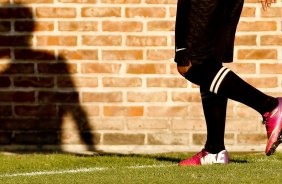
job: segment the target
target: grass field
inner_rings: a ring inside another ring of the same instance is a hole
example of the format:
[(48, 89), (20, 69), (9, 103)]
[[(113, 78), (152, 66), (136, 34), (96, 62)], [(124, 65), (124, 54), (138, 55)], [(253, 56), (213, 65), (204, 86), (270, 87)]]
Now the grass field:
[(66, 154), (26, 154), (8, 155), (0, 154), (0, 183), (3, 184), (77, 184), (116, 183), (147, 183), (210, 183), (265, 183), (272, 184), (277, 183), (282, 183), (282, 153), (277, 153), (271, 157), (267, 157), (262, 153), (230, 153), (231, 163), (227, 165), (216, 165), (192, 167), (180, 167), (176, 164), (181, 160), (191, 155), (194, 153), (167, 153), (168, 154), (132, 155), (119, 155), (115, 154), (94, 156), (82, 156)]

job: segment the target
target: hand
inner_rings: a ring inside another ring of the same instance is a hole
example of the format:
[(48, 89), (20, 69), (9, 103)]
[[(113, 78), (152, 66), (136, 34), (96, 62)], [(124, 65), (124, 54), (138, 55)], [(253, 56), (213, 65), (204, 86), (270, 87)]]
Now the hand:
[(264, 11), (268, 10), (266, 9), (269, 8), (271, 5), (271, 3), (276, 3), (276, 0), (258, 0), (261, 4)]

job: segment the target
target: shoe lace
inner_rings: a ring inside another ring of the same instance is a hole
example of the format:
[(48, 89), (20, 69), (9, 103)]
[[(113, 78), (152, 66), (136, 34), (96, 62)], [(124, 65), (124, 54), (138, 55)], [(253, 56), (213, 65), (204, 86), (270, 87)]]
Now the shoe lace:
[(270, 115), (270, 113), (268, 112), (266, 113), (262, 116), (262, 124), (267, 125), (268, 123), (268, 121), (267, 121)]
[(268, 124), (269, 121), (268, 120), (270, 116), (270, 113), (268, 112), (264, 114), (263, 117), (262, 124), (264, 124), (266, 128), (267, 132), (269, 128), (269, 122)]

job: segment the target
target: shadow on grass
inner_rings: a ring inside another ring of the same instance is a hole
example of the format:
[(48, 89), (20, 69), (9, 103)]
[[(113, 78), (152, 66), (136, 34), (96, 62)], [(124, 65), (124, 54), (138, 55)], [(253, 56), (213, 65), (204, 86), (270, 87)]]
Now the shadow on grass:
[(247, 160), (237, 159), (230, 159), (230, 163), (235, 163), (244, 164), (249, 163)]
[[(183, 155), (178, 153), (174, 153), (158, 154), (127, 154), (109, 153), (100, 153), (99, 156), (109, 156), (122, 157), (139, 158), (144, 158), (153, 159), (159, 161), (169, 162), (174, 163), (179, 163), (182, 159), (183, 161)], [(251, 163), (245, 159), (235, 158), (230, 157), (230, 163), (244, 164)], [(188, 158), (194, 154), (188, 154)]]
[(128, 158), (138, 158), (151, 159), (159, 161), (169, 162), (173, 163), (177, 163), (181, 161), (181, 159), (175, 155), (167, 156), (166, 156), (163, 154), (127, 154), (111, 153), (100, 153), (96, 155), (103, 157), (103, 156), (107, 156), (119, 157)]

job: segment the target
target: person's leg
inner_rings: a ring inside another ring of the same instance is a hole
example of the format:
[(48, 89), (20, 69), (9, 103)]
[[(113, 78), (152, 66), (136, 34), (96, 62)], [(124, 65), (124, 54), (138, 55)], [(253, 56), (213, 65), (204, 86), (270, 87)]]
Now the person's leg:
[(275, 98), (267, 95), (263, 93), (243, 80), (228, 68), (218, 65), (192, 65), (185, 75), (186, 79), (200, 86), (204, 90), (208, 90), (213, 93), (219, 95), (235, 100), (244, 104), (258, 111), (264, 117), (267, 131), (268, 141), (267, 146), (265, 151), (268, 156), (274, 153), (276, 148), (282, 141), (282, 98)]
[(201, 89), (201, 94), (203, 109), (206, 121), (207, 131), (207, 140), (205, 146), (205, 150), (213, 154), (219, 153), (221, 151), (225, 149), (224, 141), (225, 123), (226, 114), (227, 98), (217, 95), (208, 91), (204, 90)]
[(263, 93), (246, 82), (229, 69), (220, 65), (206, 65), (195, 65), (191, 67), (188, 71), (185, 76), (189, 81), (198, 85), (204, 90), (207, 90), (211, 92), (242, 103), (258, 111), (262, 115), (273, 110), (278, 104), (278, 99), (267, 95)]

